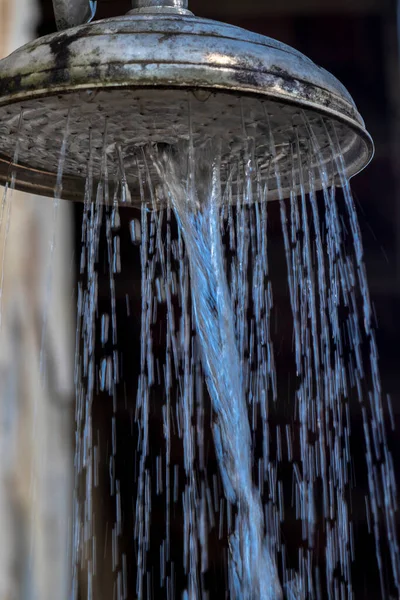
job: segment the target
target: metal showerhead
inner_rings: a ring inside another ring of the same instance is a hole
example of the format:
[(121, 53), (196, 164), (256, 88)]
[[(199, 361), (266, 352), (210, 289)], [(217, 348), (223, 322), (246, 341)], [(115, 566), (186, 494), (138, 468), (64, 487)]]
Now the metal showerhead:
[[(244, 144), (251, 141), (252, 151), (269, 182), (270, 197), (277, 197), (276, 180), (270, 170), (272, 136), (285, 193), (291, 188), (295, 170), (293, 156), (294, 134), (305, 153), (310, 141), (318, 146), (318, 161), (331, 181), (336, 178), (330, 131), (332, 127), (344, 158), (347, 176), (351, 177), (367, 165), (373, 154), (373, 144), (354, 103), (347, 91), (332, 75), (295, 50), (272, 39), (215, 21), (194, 17), (183, 0), (138, 0), (134, 9), (125, 16), (81, 25), (37, 40), (21, 48), (0, 62), (0, 182), (5, 184), (12, 171), (16, 188), (44, 195), (54, 195), (61, 147), (67, 122), (69, 134), (63, 174), (62, 198), (82, 200), (89, 163), (94, 181), (100, 178), (106, 156), (109, 178), (124, 174), (134, 199), (137, 191), (137, 156), (143, 146), (154, 143), (175, 147), (192, 136), (195, 145), (205, 144), (210, 137), (220, 137), (223, 156), (230, 157), (242, 151)], [(95, 3), (87, 0), (54, 0), (59, 24), (68, 25), (78, 20), (87, 21), (94, 15)], [(84, 10), (77, 10), (68, 22), (67, 4), (84, 4)], [(315, 185), (321, 188), (321, 168), (310, 164), (315, 171)]]

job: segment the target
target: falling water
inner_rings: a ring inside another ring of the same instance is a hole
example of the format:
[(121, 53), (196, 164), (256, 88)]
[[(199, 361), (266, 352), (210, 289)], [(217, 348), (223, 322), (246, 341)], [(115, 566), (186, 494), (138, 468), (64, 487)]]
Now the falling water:
[[(238, 507), (235, 533), (230, 537), (231, 557), (231, 594), (233, 598), (258, 598), (273, 599), (282, 597), (276, 568), (264, 536), (264, 521), (260, 495), (253, 485), (251, 475), (251, 438), (240, 356), (234, 328), (234, 314), (225, 273), (220, 226), (219, 208), (221, 204), (220, 153), (211, 151), (200, 167), (202, 171), (202, 179), (197, 186), (194, 159), (194, 149), (189, 147), (188, 186), (175, 172), (173, 163), (166, 158), (165, 165), (156, 162), (161, 177), (168, 191), (184, 237), (189, 258), (193, 302), (197, 329), (201, 341), (203, 362), (216, 419), (213, 428), (215, 446), (227, 499)], [(245, 291), (239, 288), (239, 295)]]
[[(101, 560), (97, 537), (100, 526), (93, 497), (98, 486), (101, 449), (92, 424), (93, 399), (100, 394), (111, 398), (111, 445), (108, 458), (110, 495), (115, 507), (115, 523), (110, 526), (114, 598), (125, 600), (134, 592), (141, 600), (159, 592), (169, 599), (177, 597), (177, 578), (186, 582), (178, 592), (187, 600), (212, 597), (209, 577), (214, 542), (223, 549), (226, 597), (241, 599), (354, 599), (355, 523), (352, 500), (356, 488), (351, 439), (352, 413), (358, 411), (363, 420), (369, 493), (364, 506), (375, 540), (376, 560), (381, 579), (381, 598), (388, 598), (393, 586), (400, 594), (400, 556), (396, 533), (397, 497), (393, 463), (388, 443), (375, 337), (360, 232), (335, 124), (320, 120), (329, 141), (332, 169), (327, 169), (326, 148), (321, 148), (312, 123), (304, 112), (301, 125), (288, 132), (291, 173), (280, 173), (280, 155), (270, 126), (262, 161), (251, 139), (244, 131), (242, 148), (227, 156), (219, 140), (210, 138), (202, 147), (194, 145), (190, 122), (188, 140), (177, 147), (150, 145), (136, 148), (134, 162), (141, 205), (140, 217), (133, 211), (128, 233), (141, 267), (140, 293), (141, 303), (140, 371), (132, 420), (135, 496), (129, 508), (124, 507), (118, 470), (117, 401), (123, 379), (118, 334), (116, 290), (123, 268), (120, 245), (124, 231), (118, 206), (132, 203), (122, 147), (111, 144), (104, 127), (100, 179), (93, 180), (94, 144), (90, 141), (82, 232), (81, 283), (78, 291), (76, 477), (74, 544), (74, 599), (84, 571), (86, 598), (96, 598), (95, 583)], [(273, 290), (272, 247), (287, 263), (287, 301), (291, 311), (292, 356), (284, 362), (279, 357), (279, 324)], [(126, 509), (134, 512), (136, 590), (129, 590), (127, 558), (123, 546)], [(99, 240), (104, 233), (109, 287), (109, 312), (99, 311)], [(207, 428), (211, 429), (218, 472), (209, 473)], [(182, 529), (182, 554), (179, 558), (171, 537), (179, 522)], [(108, 172), (109, 151), (117, 155), (118, 173)], [(279, 243), (269, 237), (276, 222), (275, 210), (279, 217)], [(163, 428), (155, 432), (152, 414), (158, 411)], [(389, 549), (392, 575), (386, 575), (384, 554)], [(284, 422), (270, 418), (283, 405)], [(162, 506), (162, 527), (158, 523), (156, 508)], [(178, 459), (175, 444), (180, 444), (183, 464)], [(95, 347), (101, 345), (103, 357), (98, 361)], [(158, 544), (158, 562), (154, 564), (154, 544)], [(292, 529), (297, 548), (290, 550)]]

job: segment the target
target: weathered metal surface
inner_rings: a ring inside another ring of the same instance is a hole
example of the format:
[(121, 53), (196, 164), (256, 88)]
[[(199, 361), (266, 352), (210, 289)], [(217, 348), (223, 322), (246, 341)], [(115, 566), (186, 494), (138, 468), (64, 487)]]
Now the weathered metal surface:
[(351, 97), (345, 89), (333, 76), (293, 49), (272, 39), (221, 23), (192, 17), (159, 14), (126, 16), (94, 23), (42, 38), (18, 50), (0, 64), (0, 103), (33, 95), (41, 95), (83, 86), (89, 89), (113, 86), (165, 86), (208, 87), (248, 93), (264, 94), (270, 97), (285, 98), (343, 114), (363, 125)]
[[(120, 137), (120, 145), (128, 148), (143, 142), (152, 122), (157, 121), (160, 125), (152, 139), (161, 142), (173, 132), (179, 131), (182, 139), (187, 137), (188, 119), (187, 113), (188, 95), (194, 94), (194, 113), (199, 131), (229, 131), (236, 140), (243, 135), (242, 123), (233, 116), (230, 106), (254, 99), (248, 113), (249, 128), (252, 121), (257, 123), (257, 140), (261, 145), (266, 129), (266, 117), (259, 108), (261, 99), (268, 102), (268, 110), (277, 129), (289, 128), (300, 109), (305, 109), (311, 117), (322, 115), (335, 120), (340, 126), (349, 177), (367, 165), (373, 153), (373, 145), (351, 97), (343, 86), (331, 75), (295, 50), (275, 40), (218, 22), (187, 16), (149, 12), (97, 22), (43, 38), (25, 46), (0, 63), (0, 153), (5, 160), (0, 167), (0, 180), (4, 181), (9, 174), (8, 164), (13, 153), (12, 127), (16, 127), (21, 105), (24, 109), (24, 132), (21, 136), (27, 152), (20, 154), (20, 163), (30, 165), (30, 169), (21, 167), (17, 174), (17, 186), (25, 189), (39, 186), (41, 194), (54, 187), (55, 161), (59, 151), (59, 130), (70, 105), (71, 111), (70, 121), (72, 128), (79, 126), (81, 133), (92, 119), (97, 131), (103, 115), (108, 114), (114, 122), (114, 134)], [(65, 172), (70, 179), (63, 184), (64, 197), (75, 197), (82, 193), (84, 173), (77, 168), (84, 163), (85, 152), (76, 154), (76, 169)], [(35, 119), (46, 122), (47, 134), (35, 136)], [(140, 129), (141, 111), (146, 115)]]
[(97, 0), (53, 0), (54, 11), (58, 30), (63, 30), (68, 28), (78, 26), (90, 22), (94, 17), (97, 5)]

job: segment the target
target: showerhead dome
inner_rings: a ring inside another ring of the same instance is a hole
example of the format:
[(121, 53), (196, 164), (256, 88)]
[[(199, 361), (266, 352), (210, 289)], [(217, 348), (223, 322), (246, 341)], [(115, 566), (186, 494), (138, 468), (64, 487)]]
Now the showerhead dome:
[[(77, 200), (83, 197), (89, 161), (95, 181), (99, 179), (105, 155), (110, 178), (120, 172), (122, 163), (134, 199), (137, 186), (136, 155), (141, 146), (152, 142), (174, 146), (193, 135), (194, 144), (201, 144), (214, 135), (220, 138), (224, 155), (230, 156), (241, 151), (244, 140), (251, 140), (254, 155), (270, 181), (271, 198), (277, 196), (273, 173), (268, 174), (268, 164), (272, 159), (270, 149), (272, 135), (284, 191), (290, 190), (293, 173), (293, 130), (301, 144), (310, 139), (310, 126), (326, 173), (333, 181), (336, 176), (327, 124), (333, 124), (345, 163), (347, 177), (351, 177), (367, 165), (373, 155), (373, 143), (351, 97), (338, 80), (297, 51), (272, 39), (215, 21), (195, 17), (181, 0), (143, 0), (126, 16), (81, 25), (37, 40), (19, 49), (0, 63), (0, 182), (5, 184), (13, 171), (16, 189), (47, 195), (54, 195), (61, 146), (67, 121), (69, 134), (63, 174), (62, 198)], [(92, 17), (95, 3), (89, 2), (85, 18)], [(315, 169), (316, 186), (320, 187), (320, 169)], [(68, 4), (65, 0), (54, 0), (56, 7)], [(58, 22), (68, 23), (59, 12)]]

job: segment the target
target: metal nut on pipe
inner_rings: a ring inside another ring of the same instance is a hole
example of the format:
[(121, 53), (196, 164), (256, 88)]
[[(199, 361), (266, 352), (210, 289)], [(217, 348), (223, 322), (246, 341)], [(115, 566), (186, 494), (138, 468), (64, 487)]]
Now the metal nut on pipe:
[(145, 8), (150, 8), (155, 7), (160, 8), (164, 7), (180, 9), (188, 9), (188, 0), (132, 0), (132, 8), (136, 9)]

